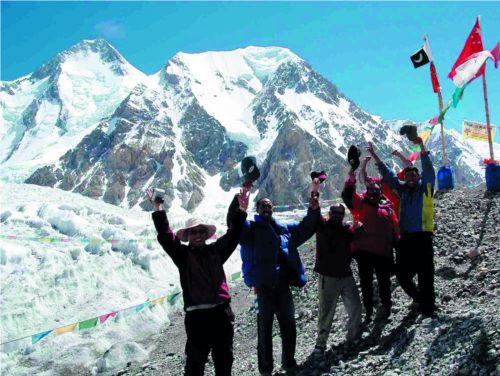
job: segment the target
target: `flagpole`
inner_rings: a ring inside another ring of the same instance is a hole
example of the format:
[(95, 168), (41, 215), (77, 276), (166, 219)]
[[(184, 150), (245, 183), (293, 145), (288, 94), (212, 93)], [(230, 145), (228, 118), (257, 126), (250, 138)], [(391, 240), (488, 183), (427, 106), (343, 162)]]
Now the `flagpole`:
[[(445, 147), (444, 134), (444, 117), (440, 124), (441, 137), (442, 145), (442, 162), (443, 166), (445, 164), (447, 160)], [(438, 94), (439, 109), (440, 113), (441, 113), (443, 109), (443, 102), (442, 97), (441, 88), (439, 85)]]
[(494, 159), (494, 156), (492, 143), (492, 139), (490, 121), (489, 110), (488, 101), (487, 90), (485, 74), (486, 76), (486, 69), (482, 76), (483, 88), (485, 107), (486, 118), (488, 137), (490, 156), (491, 161), (495, 160)]
[[(442, 165), (446, 164), (447, 159), (445, 146), (444, 133), (444, 118), (443, 118), (440, 124), (441, 141), (442, 151)], [(434, 59), (432, 55), (431, 60), (432, 58), (431, 65), (434, 65), (434, 70), (436, 77), (437, 82), (438, 80), (438, 88), (437, 93), (438, 95), (439, 113), (441, 113), (443, 109), (443, 103), (441, 90), (441, 86), (439, 85), (439, 81), (437, 77), (437, 71), (435, 68)], [(424, 44), (425, 46), (426, 44), (429, 49), (429, 53), (430, 51), (430, 43), (427, 34), (425, 34), (423, 40), (424, 38)]]

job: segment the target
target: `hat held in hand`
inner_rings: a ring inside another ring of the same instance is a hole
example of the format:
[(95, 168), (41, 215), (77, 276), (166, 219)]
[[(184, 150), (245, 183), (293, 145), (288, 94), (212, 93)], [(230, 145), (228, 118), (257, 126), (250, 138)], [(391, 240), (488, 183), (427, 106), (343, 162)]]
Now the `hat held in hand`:
[(241, 169), (245, 183), (248, 182), (253, 182), (259, 179), (260, 175), (260, 172), (256, 164), (256, 160), (255, 157), (250, 156), (246, 156), (241, 162)]
[(418, 128), (414, 125), (405, 125), (399, 129), (401, 130), (399, 131), (400, 135), (406, 135), (407, 138), (412, 142), (416, 140), (418, 136), (417, 129)]
[(310, 175), (312, 180), (315, 180), (313, 179), (318, 178), (320, 183), (321, 183), (326, 180), (327, 176), (325, 172), (323, 171), (318, 172), (316, 171), (312, 171)]
[(353, 145), (351, 145), (348, 151), (347, 158), (348, 162), (351, 166), (352, 171), (354, 171), (359, 167), (360, 163), (361, 150), (357, 147)]

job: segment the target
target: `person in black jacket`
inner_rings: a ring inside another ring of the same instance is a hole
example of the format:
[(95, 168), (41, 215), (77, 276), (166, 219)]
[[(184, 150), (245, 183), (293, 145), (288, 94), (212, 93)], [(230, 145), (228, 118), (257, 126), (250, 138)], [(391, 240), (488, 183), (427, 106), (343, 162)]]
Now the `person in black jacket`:
[[(179, 270), (181, 287), (183, 291), (185, 318), (185, 328), (187, 336), (185, 351), (187, 357), (184, 374), (190, 376), (203, 375), (208, 356), (211, 350), (216, 376), (230, 376), (233, 360), (233, 325), (234, 317), (230, 305), (230, 297), (223, 266), (237, 246), (246, 218), (246, 211), (248, 206), (249, 192), (247, 188), (242, 188), (238, 197), (239, 207), (234, 209), (231, 226), (226, 233), (215, 242), (210, 244), (205, 243), (215, 232), (215, 226), (205, 224), (201, 219), (193, 218), (188, 220), (185, 227), (174, 234), (169, 225), (166, 213), (162, 208), (162, 204), (157, 202), (153, 203), (155, 211), (151, 214), (158, 234), (157, 239)], [(154, 191), (148, 190), (147, 195), (151, 199)], [(188, 241), (188, 245), (180, 244)]]

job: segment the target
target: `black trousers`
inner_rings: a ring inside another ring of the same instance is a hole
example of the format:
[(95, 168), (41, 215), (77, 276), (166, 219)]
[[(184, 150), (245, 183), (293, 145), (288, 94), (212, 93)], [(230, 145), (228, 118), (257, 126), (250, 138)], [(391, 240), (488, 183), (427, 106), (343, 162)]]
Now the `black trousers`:
[(380, 299), (384, 306), (392, 306), (391, 295), (391, 281), (390, 279), (392, 267), (392, 259), (366, 251), (357, 251), (354, 256), (358, 264), (359, 273), (362, 295), (363, 304), (366, 310), (370, 312), (373, 310), (373, 273), (375, 273), (377, 279)]
[(272, 372), (273, 368), (273, 359), (272, 332), (274, 317), (276, 314), (280, 330), (282, 341), (282, 366), (285, 368), (294, 368), (297, 364), (295, 360), (296, 338), (296, 324), (294, 314), (294, 306), (292, 294), (286, 278), (280, 278), (276, 287), (272, 288), (257, 288), (258, 318), (258, 368), (261, 373)]
[[(434, 276), (434, 267), (432, 237), (432, 233), (428, 232), (418, 232), (409, 234), (403, 233), (396, 250), (396, 275), (401, 286), (406, 293), (415, 301), (419, 303), (423, 314), (429, 317), (433, 315), (435, 309)], [(412, 280), (417, 274), (418, 284), (418, 288)]]
[(203, 375), (208, 356), (211, 350), (216, 375), (221, 376), (230, 376), (231, 374), (233, 359), (233, 340), (234, 332), (233, 327), (234, 315), (228, 302), (213, 308), (190, 311), (186, 312), (185, 321), (185, 326), (187, 337), (187, 341), (185, 351), (187, 358), (185, 368), (185, 376), (196, 376)]

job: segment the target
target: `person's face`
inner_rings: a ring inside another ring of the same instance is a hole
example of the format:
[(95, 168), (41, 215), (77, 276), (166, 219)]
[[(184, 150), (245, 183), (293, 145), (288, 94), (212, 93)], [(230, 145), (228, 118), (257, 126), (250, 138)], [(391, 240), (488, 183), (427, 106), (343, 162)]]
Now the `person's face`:
[(339, 207), (334, 207), (330, 208), (329, 215), (329, 219), (334, 223), (339, 224), (337, 223), (342, 223), (345, 214), (345, 210), (343, 206), (337, 206)]
[(420, 176), (419, 173), (414, 170), (410, 170), (405, 172), (405, 177), (404, 175), (405, 183), (409, 186), (407, 187), (413, 188), (417, 186), (420, 180)]
[(200, 225), (198, 226), (187, 230), (187, 235), (188, 241), (190, 246), (198, 247), (202, 247), (205, 243), (207, 239), (207, 233), (208, 235), (207, 228), (205, 227)]
[(366, 196), (369, 201), (373, 204), (375, 204), (375, 205), (379, 203), (381, 198), (381, 189), (379, 184), (375, 183), (369, 183), (367, 187), (367, 192)]
[(257, 213), (262, 217), (266, 219), (270, 219), (272, 217), (273, 211), (273, 207), (272, 203), (268, 198), (261, 200), (257, 208)]

